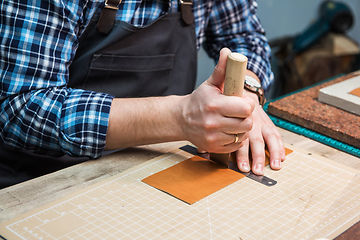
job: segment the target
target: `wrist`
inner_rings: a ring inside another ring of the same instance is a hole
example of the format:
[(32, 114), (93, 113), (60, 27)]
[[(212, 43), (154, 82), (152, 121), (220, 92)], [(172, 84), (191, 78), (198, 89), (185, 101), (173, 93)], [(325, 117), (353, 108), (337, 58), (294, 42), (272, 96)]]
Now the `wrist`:
[(174, 129), (172, 130), (176, 133), (177, 139), (178, 141), (187, 140), (187, 137), (185, 133), (184, 126), (186, 126), (185, 105), (186, 101), (192, 101), (189, 99), (189, 95), (185, 95), (183, 96), (171, 96), (173, 101), (173, 107), (171, 111), (173, 125)]
[(260, 105), (258, 96), (253, 92), (248, 90), (245, 88), (244, 91), (244, 96), (245, 96), (251, 99), (258, 105)]
[(255, 78), (249, 75), (246, 75), (245, 78), (244, 88), (253, 95), (257, 96), (257, 101), (262, 108), (265, 103), (266, 101), (264, 94), (261, 84), (257, 77)]

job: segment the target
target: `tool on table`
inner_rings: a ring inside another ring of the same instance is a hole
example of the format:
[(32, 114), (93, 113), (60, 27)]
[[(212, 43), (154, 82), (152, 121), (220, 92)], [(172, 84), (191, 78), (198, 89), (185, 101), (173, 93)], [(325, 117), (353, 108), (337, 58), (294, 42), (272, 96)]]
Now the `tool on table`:
[(331, 1), (324, 1), (321, 5), (319, 11), (319, 18), (305, 31), (294, 39), (293, 46), (293, 51), (297, 53), (301, 52), (305, 50), (316, 42), (328, 32), (341, 33), (345, 33), (353, 25), (354, 19), (351, 9), (345, 4), (341, 2)]
[(223, 94), (229, 96), (235, 96), (242, 97), (243, 93), (244, 86), (245, 76), (247, 65), (247, 57), (242, 54), (233, 52), (228, 55), (226, 64), (226, 68), (225, 81)]
[[(243, 93), (244, 86), (245, 76), (247, 65), (247, 57), (242, 54), (233, 52), (229, 54), (227, 59), (226, 68), (225, 81), (223, 94), (229, 96), (235, 96), (242, 97)], [(218, 163), (238, 172), (243, 174), (248, 177), (258, 182), (268, 186), (276, 185), (277, 181), (271, 179), (265, 176), (259, 176), (251, 172), (242, 172), (237, 166), (236, 160), (235, 153), (220, 154), (216, 153), (210, 153), (210, 159)]]
[(216, 154), (212, 153), (210, 157), (209, 154), (198, 153), (196, 148), (192, 146), (188, 145), (186, 145), (182, 147), (179, 148), (184, 151), (213, 161), (230, 169), (240, 173), (249, 178), (255, 180), (255, 181), (267, 186), (271, 186), (276, 185), (277, 181), (263, 175), (257, 175), (251, 172), (242, 172), (237, 166), (237, 164), (235, 160), (235, 155), (234, 153), (227, 155), (229, 154)]

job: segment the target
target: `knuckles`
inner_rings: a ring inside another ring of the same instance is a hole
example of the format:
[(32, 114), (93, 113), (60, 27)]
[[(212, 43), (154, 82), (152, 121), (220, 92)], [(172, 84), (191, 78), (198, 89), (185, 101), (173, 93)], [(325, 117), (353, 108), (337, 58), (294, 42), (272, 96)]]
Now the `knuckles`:
[(208, 145), (210, 147), (215, 147), (217, 144), (218, 140), (213, 134), (209, 134), (205, 136), (205, 141), (206, 145)]
[(210, 100), (204, 107), (205, 112), (210, 113), (219, 112), (220, 107), (218, 103), (216, 101), (212, 100)]
[(254, 117), (250, 116), (244, 119), (242, 124), (243, 130), (244, 131), (246, 131), (247, 132), (252, 130), (253, 126), (253, 118)]
[(211, 118), (209, 119), (204, 120), (203, 127), (205, 131), (212, 131), (218, 129), (219, 129), (220, 125), (219, 121), (214, 120), (216, 119)]
[(202, 143), (205, 147), (206, 151), (211, 152), (217, 152), (221, 146), (219, 144), (219, 139), (213, 134), (208, 134), (206, 135), (205, 135), (203, 139), (204, 139)]
[(242, 114), (245, 116), (251, 116), (252, 112), (253, 112), (254, 108), (251, 104), (246, 104), (244, 107)]

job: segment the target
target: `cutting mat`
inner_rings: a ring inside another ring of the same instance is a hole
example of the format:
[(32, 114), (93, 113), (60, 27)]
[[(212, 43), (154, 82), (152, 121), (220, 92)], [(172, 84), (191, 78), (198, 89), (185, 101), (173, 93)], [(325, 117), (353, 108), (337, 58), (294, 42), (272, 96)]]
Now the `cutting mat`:
[(102, 182), (86, 188), (71, 195), (6, 222), (0, 223), (0, 234), (7, 239), (197, 239), (308, 239), (312, 236), (336, 236), (360, 219), (360, 209), (359, 172), (319, 156), (286, 145), (295, 152), (288, 155), (281, 171), (265, 170), (266, 175), (278, 181), (275, 186), (267, 187), (248, 178), (244, 178), (199, 201), (191, 206), (142, 182), (143, 178), (185, 160), (193, 155), (178, 149), (114, 176)]

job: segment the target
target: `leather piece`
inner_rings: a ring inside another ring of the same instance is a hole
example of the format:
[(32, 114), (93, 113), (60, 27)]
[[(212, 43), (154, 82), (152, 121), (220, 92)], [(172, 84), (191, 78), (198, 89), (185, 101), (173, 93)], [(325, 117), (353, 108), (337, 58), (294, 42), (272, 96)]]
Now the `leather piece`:
[(286, 156), (291, 153), (293, 152), (293, 150), (286, 148), (285, 149), (285, 154)]
[[(195, 156), (175, 165), (152, 175), (142, 180), (144, 183), (163, 191), (189, 204), (192, 204), (239, 180), (246, 176), (230, 169), (229, 169), (222, 165), (201, 157), (199, 156)], [(265, 165), (269, 165), (269, 154), (266, 150), (266, 158)], [(285, 148), (285, 154), (287, 155), (294, 152), (290, 149)]]
[(357, 88), (353, 90), (350, 92), (350, 94), (360, 97), (360, 88)]
[(171, 167), (150, 176), (142, 180), (144, 182), (160, 190), (164, 191), (177, 198), (189, 204), (192, 204), (246, 176), (241, 174), (220, 165), (214, 162), (198, 156), (194, 156)]

